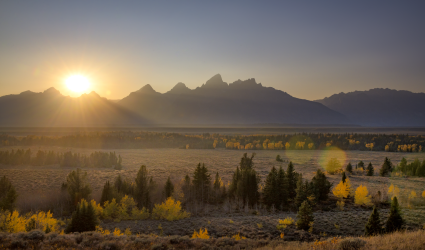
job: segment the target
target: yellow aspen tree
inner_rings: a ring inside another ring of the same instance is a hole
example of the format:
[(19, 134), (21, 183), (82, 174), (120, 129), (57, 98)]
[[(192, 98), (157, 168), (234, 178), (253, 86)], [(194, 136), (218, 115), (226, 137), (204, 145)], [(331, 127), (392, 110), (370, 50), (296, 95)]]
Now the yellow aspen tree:
[(356, 189), (354, 198), (355, 200), (355, 204), (361, 205), (365, 205), (367, 206), (371, 205), (371, 197), (368, 193), (367, 187), (361, 185)]
[(422, 197), (425, 198), (425, 191), (422, 192)]
[(340, 199), (347, 198), (349, 196), (350, 190), (347, 184), (347, 180), (346, 182), (339, 181), (341, 182), (335, 187), (334, 187), (332, 191), (335, 196)]
[(395, 187), (392, 183), (389, 188), (388, 193), (391, 194), (391, 199), (393, 199), (395, 197), (399, 197), (400, 191), (400, 190), (396, 185)]

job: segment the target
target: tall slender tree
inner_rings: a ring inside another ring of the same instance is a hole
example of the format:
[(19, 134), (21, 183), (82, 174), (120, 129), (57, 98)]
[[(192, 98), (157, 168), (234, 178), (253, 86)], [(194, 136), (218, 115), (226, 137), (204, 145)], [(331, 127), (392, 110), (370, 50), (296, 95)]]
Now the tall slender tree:
[(391, 204), (390, 214), (388, 219), (386, 223), (386, 227), (385, 227), (387, 232), (391, 232), (395, 231), (400, 230), (404, 223), (402, 216), (401, 218), (401, 213), (400, 208), (397, 197), (393, 197)]
[(296, 191), (298, 178), (298, 174), (294, 171), (294, 167), (292, 161), (288, 163), (288, 165), (286, 174), (288, 182), (288, 198), (292, 200), (294, 199), (296, 195)]
[(192, 181), (193, 187), (194, 187), (195, 197), (198, 201), (203, 202), (205, 203), (209, 201), (209, 197), (211, 181), (211, 177), (209, 173), (208, 174), (208, 170), (205, 166), (205, 164), (200, 165), (202, 164), (199, 163), (195, 169)]
[(154, 187), (154, 183), (152, 177), (148, 176), (148, 171), (145, 165), (142, 165), (139, 170), (136, 177), (135, 182), (136, 186), (135, 187), (135, 199), (139, 208), (144, 208), (142, 207), (150, 208), (151, 204), (151, 196), (150, 198), (151, 192), (152, 192)]
[(373, 176), (374, 174), (374, 169), (372, 163), (370, 162), (367, 167), (367, 176)]
[(16, 200), (18, 196), (16, 191), (9, 179), (5, 176), (3, 176), (0, 180), (0, 211), (3, 210), (8, 210), (12, 211), (14, 209)]
[(382, 230), (381, 225), (378, 209), (377, 210), (376, 205), (373, 209), (373, 210), (365, 227), (365, 235), (368, 236), (372, 236), (380, 234)]
[(174, 192), (174, 186), (172, 182), (171, 181), (170, 177), (169, 176), (165, 184), (164, 189), (165, 198), (168, 198), (172, 196)]
[(263, 203), (269, 208), (273, 206), (277, 207), (279, 202), (279, 196), (278, 177), (278, 173), (275, 167), (273, 166), (267, 177), (265, 181), (265, 184), (263, 190)]

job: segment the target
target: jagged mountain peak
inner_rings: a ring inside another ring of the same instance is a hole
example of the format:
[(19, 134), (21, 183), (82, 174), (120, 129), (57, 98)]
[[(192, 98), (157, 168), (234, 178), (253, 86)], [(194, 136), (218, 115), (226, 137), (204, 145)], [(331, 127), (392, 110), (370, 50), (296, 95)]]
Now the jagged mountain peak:
[(184, 84), (185, 83), (180, 82), (178, 83), (169, 91), (166, 93), (174, 93), (176, 94), (186, 92), (191, 90)]
[(59, 91), (55, 88), (53, 87), (51, 87), (49, 88), (42, 93), (44, 94), (55, 95), (59, 95), (61, 94), (60, 91)]
[(207, 81), (203, 86), (204, 87), (210, 88), (214, 88), (227, 87), (228, 85), (227, 83), (223, 82), (222, 78), (220, 74), (216, 74)]
[(153, 94), (157, 93), (152, 87), (150, 84), (146, 84), (146, 85), (142, 87), (142, 88), (137, 91), (138, 93)]

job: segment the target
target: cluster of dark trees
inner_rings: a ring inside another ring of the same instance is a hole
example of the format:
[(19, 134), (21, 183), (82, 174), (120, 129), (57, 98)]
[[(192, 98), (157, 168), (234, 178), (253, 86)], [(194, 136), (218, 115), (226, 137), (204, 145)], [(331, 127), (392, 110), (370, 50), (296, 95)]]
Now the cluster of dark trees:
[(73, 153), (70, 151), (63, 153), (39, 150), (32, 156), (31, 148), (27, 150), (21, 149), (8, 151), (0, 151), (0, 164), (9, 165), (26, 165), (41, 166), (59, 164), (63, 167), (76, 167), (99, 168), (109, 168), (122, 169), (122, 159), (120, 155), (116, 156), (115, 152), (93, 152), (88, 156), (77, 153)]
[(408, 164), (406, 159), (403, 157), (400, 163), (394, 170), (397, 172), (397, 171), (403, 173), (404, 175), (411, 176), (425, 177), (425, 161), (424, 159), (421, 163), (419, 159), (416, 159), (412, 162)]
[[(91, 132), (60, 136), (34, 136), (18, 137), (7, 135), (0, 135), (0, 144), (4, 146), (31, 146), (35, 145), (46, 146), (54, 146), (88, 148), (169, 148), (202, 149), (226, 148), (226, 143), (233, 142), (239, 145), (233, 149), (241, 149), (243, 145), (245, 149), (271, 149), (268, 147), (263, 147), (263, 143), (282, 145), (272, 149), (301, 150), (322, 149), (330, 146), (334, 146), (344, 150), (359, 150), (417, 152), (422, 151), (425, 146), (425, 137), (420, 135), (414, 136), (406, 134), (365, 134), (347, 133), (341, 134), (319, 133), (307, 133), (272, 135), (230, 135), (203, 133), (204, 134), (191, 135), (176, 133), (144, 132), (121, 131), (119, 132)], [(250, 148), (245, 146), (250, 144)]]
[(365, 236), (373, 236), (378, 235), (384, 233), (389, 233), (400, 230), (404, 223), (401, 212), (401, 209), (399, 205), (397, 197), (393, 197), (391, 204), (390, 213), (388, 218), (385, 224), (382, 223), (380, 217), (378, 209), (375, 205), (372, 212), (365, 227)]

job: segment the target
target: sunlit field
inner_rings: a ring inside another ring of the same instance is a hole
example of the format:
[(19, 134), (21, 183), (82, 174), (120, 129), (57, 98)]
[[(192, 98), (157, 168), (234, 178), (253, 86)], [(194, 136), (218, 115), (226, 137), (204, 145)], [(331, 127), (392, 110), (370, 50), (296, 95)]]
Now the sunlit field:
[[(92, 197), (98, 201), (105, 181), (112, 181), (120, 174), (125, 178), (133, 181), (141, 165), (146, 165), (160, 190), (168, 176), (177, 187), (186, 174), (192, 175), (197, 163), (205, 163), (212, 176), (219, 171), (225, 185), (229, 181), (245, 150), (192, 150), (170, 149), (122, 150), (113, 150), (123, 158), (123, 170), (117, 170), (102, 168), (90, 169), (84, 169), (88, 174), (88, 180), (93, 190)], [(394, 164), (398, 164), (403, 156), (410, 162), (417, 158), (421, 160), (425, 158), (425, 153), (402, 153), (380, 152), (324, 150), (302, 151), (272, 151), (260, 150), (255, 152), (254, 163), (263, 183), (272, 166), (283, 166), (286, 170), (289, 160), (295, 164), (295, 171), (302, 173), (304, 179), (311, 179), (318, 168), (322, 168), (331, 157), (336, 157), (345, 166), (350, 161), (354, 168), (359, 161), (363, 161), (367, 165), (370, 161), (375, 168), (375, 176), (366, 176), (360, 173), (349, 176), (354, 189), (360, 185), (366, 185), (371, 195), (375, 195), (379, 191), (387, 198), (388, 187), (392, 184), (396, 185), (400, 188), (402, 196), (413, 190), (420, 196), (425, 186), (425, 178), (383, 177), (377, 175), (385, 157), (389, 157)], [(164, 235), (191, 235), (193, 230), (208, 226), (211, 235), (217, 237), (233, 235), (239, 232), (248, 237), (262, 239), (278, 237), (280, 232), (276, 230), (276, 224), (279, 219), (296, 216), (296, 211), (280, 212), (275, 212), (262, 209), (258, 215), (251, 215), (252, 210), (246, 210), (238, 213), (226, 210), (226, 204), (218, 207), (202, 208), (196, 216), (176, 222), (150, 220), (140, 221), (103, 222), (102, 226), (111, 230), (119, 227), (122, 231), (129, 227), (133, 232), (146, 233), (158, 233), (158, 225), (162, 224)], [(61, 167), (58, 165), (37, 167), (33, 166), (1, 166), (1, 173), (9, 178), (19, 194), (17, 207), (23, 211), (46, 209), (55, 202), (53, 197), (57, 196), (62, 183), (66, 181), (66, 176), (74, 169)], [(360, 207), (347, 203), (344, 211), (333, 210), (315, 212), (315, 230), (324, 235), (362, 235), (371, 210)], [(407, 209), (404, 213), (407, 224), (410, 228), (420, 228), (425, 221), (425, 211), (420, 205), (412, 209)], [(32, 147), (32, 152), (39, 150), (53, 150), (57, 152), (71, 151), (75, 153), (89, 154), (97, 150), (70, 148), (45, 147)], [(327, 175), (329, 181), (335, 186), (341, 181), (341, 174)], [(302, 240), (303, 235), (288, 233), (287, 238), (294, 240)], [(384, 207), (381, 211), (381, 217), (386, 217), (389, 209)], [(276, 162), (276, 154), (280, 154), (284, 162)], [(18, 149), (18, 147), (3, 147), (2, 150)], [(327, 202), (334, 207), (335, 197)]]
[[(245, 150), (226, 150), (222, 149), (208, 150), (156, 149), (119, 149), (114, 151), (123, 158), (123, 170), (101, 169), (84, 169), (88, 174), (90, 183), (94, 191), (100, 191), (106, 180), (113, 180), (118, 174), (133, 179), (141, 165), (146, 165), (150, 173), (158, 183), (163, 183), (169, 175), (174, 182), (178, 182), (187, 174), (191, 175), (194, 169), (198, 163), (205, 163), (211, 173), (219, 172), (224, 182), (228, 183)], [(311, 179), (317, 169), (323, 168), (329, 158), (337, 157), (344, 167), (349, 162), (354, 165), (360, 161), (367, 163), (371, 162), (375, 169), (375, 177), (359, 176), (352, 176), (352, 183), (370, 183), (372, 189), (395, 182), (407, 188), (419, 187), (417, 181), (421, 182), (423, 178), (412, 178), (407, 181), (402, 178), (382, 178), (378, 176), (378, 170), (387, 156), (394, 164), (398, 164), (403, 156), (410, 162), (417, 158), (421, 160), (425, 159), (425, 153), (405, 153), (383, 152), (351, 151), (326, 151), (322, 150), (304, 151), (274, 151), (259, 150), (247, 152), (256, 154), (254, 160), (255, 166), (263, 180), (273, 166), (286, 168), (289, 161), (294, 162), (296, 172), (303, 173), (304, 178)], [(61, 167), (57, 165), (50, 166), (0, 166), (3, 173), (10, 178), (20, 193), (44, 192), (57, 188), (66, 180), (66, 176), (72, 169)], [(32, 152), (39, 150), (53, 150), (57, 152), (63, 152), (70, 151), (87, 155), (95, 151), (108, 152), (112, 150), (105, 150), (51, 147), (31, 147)], [(340, 176), (330, 176), (330, 181), (335, 184), (340, 181)], [(23, 147), (2, 147), (0, 150), (15, 150)], [(275, 160), (277, 154), (280, 154), (284, 162), (279, 162)]]

